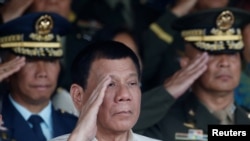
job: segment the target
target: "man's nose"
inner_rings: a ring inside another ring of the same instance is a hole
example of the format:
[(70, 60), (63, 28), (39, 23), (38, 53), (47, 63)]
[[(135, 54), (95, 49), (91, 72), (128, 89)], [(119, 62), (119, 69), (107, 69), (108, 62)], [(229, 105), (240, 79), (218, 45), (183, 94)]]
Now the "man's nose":
[(131, 95), (129, 90), (127, 86), (123, 85), (121, 85), (116, 93), (116, 99), (115, 97), (116, 102), (120, 102), (131, 101)]

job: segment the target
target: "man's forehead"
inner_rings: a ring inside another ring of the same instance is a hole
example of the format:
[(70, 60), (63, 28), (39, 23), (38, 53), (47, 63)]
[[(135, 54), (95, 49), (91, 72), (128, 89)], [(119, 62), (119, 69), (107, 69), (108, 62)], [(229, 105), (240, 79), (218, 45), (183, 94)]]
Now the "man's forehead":
[(93, 64), (97, 64), (100, 65), (98, 64), (105, 66), (114, 65), (115, 67), (118, 66), (113, 64), (123, 65), (124, 63), (124, 66), (129, 66), (134, 65), (135, 67), (135, 64), (132, 59), (128, 57), (122, 58), (118, 58), (114, 59), (106, 58), (102, 57), (104, 58), (96, 58), (92, 63), (92, 67), (93, 65)]
[(138, 76), (137, 72), (130, 72), (132, 73), (122, 74), (118, 73), (120, 74), (115, 73), (117, 74), (112, 74), (112, 73), (108, 75), (113, 79), (117, 79), (123, 76), (126, 78), (138, 78)]
[(109, 75), (113, 78), (118, 78), (122, 76), (131, 77), (138, 77), (138, 74), (135, 65), (130, 58), (114, 59), (109, 59), (101, 58), (103, 59), (98, 59), (96, 60), (92, 63), (90, 73), (95, 73), (98, 75), (103, 75), (101, 76)]

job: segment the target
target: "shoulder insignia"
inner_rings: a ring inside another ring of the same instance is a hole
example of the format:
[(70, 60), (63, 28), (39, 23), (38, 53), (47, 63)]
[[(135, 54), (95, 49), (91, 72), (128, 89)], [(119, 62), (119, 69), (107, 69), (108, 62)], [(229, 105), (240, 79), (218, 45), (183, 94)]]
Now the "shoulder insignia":
[(188, 123), (184, 122), (183, 125), (189, 128), (195, 128), (195, 127), (194, 123)]
[(9, 137), (9, 135), (5, 132), (0, 131), (2, 132), (0, 134), (1, 134), (0, 139), (0, 141), (4, 140), (5, 141), (5, 140), (8, 141), (17, 141), (14, 139)]
[(250, 113), (247, 113), (247, 116), (250, 120)]
[(66, 114), (70, 115), (74, 115), (74, 114), (67, 111), (68, 110), (59, 109), (58, 110), (60, 113), (65, 115)]
[(188, 112), (188, 113), (190, 116), (194, 116), (195, 114), (195, 113), (191, 108)]

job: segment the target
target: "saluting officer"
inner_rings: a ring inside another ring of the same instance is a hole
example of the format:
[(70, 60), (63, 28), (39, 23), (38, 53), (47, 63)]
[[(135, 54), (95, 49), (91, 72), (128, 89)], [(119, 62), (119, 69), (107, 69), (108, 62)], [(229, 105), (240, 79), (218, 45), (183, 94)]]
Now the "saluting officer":
[(187, 67), (192, 59), (198, 56), (204, 56), (204, 59), (208, 59), (207, 64), (199, 69), (205, 69), (204, 73), (194, 82), (190, 89), (190, 92), (180, 97), (161, 120), (153, 126), (145, 130), (144, 135), (168, 141), (174, 141), (179, 139), (183, 139), (183, 135), (186, 135), (185, 140), (190, 140), (188, 135), (191, 133), (202, 133), (202, 139), (206, 140), (207, 129), (209, 124), (250, 124), (250, 116), (246, 109), (244, 109), (235, 103), (234, 96), (234, 89), (238, 86), (243, 62), (241, 54), (244, 46), (241, 33), (242, 29), (248, 21), (250, 16), (248, 12), (238, 9), (225, 7), (227, 8), (223, 8), (213, 9), (202, 11), (185, 16), (177, 20), (174, 24), (174, 28), (181, 32), (181, 34), (186, 43), (181, 60), (181, 67)]
[(13, 20), (0, 26), (0, 45), (2, 61), (6, 62), (18, 56), (25, 56), (25, 63), (18, 72), (15, 73), (6, 79), (6, 81), (9, 87), (9, 91), (5, 96), (3, 100), (2, 114), (4, 123), (3, 126), (7, 128), (7, 132), (1, 133), (1, 137), (5, 139), (20, 141), (45, 141), (54, 137), (71, 132), (75, 126), (77, 121), (77, 117), (67, 113), (56, 110), (54, 108), (51, 101), (51, 97), (55, 92), (60, 71), (60, 60), (63, 55), (63, 51), (60, 40), (62, 36), (66, 34), (69, 29), (70, 25), (67, 20), (56, 14), (52, 13), (31, 13)]

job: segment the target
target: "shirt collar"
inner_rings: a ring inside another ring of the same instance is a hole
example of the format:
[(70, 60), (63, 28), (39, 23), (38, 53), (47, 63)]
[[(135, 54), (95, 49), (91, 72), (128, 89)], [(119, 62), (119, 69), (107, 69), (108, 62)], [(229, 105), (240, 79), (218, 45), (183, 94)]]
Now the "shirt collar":
[[(131, 129), (129, 132), (128, 139), (128, 141), (137, 141)], [(92, 141), (98, 141), (95, 137)]]
[[(42, 111), (38, 113), (44, 121), (44, 122), (47, 127), (51, 126), (52, 118), (51, 114), (52, 112), (52, 105), (50, 100), (49, 103)], [(33, 113), (31, 112), (27, 109), (18, 103), (12, 98), (10, 94), (9, 93), (9, 98), (11, 102), (14, 106), (19, 112), (23, 118), (27, 121), (29, 118)]]

